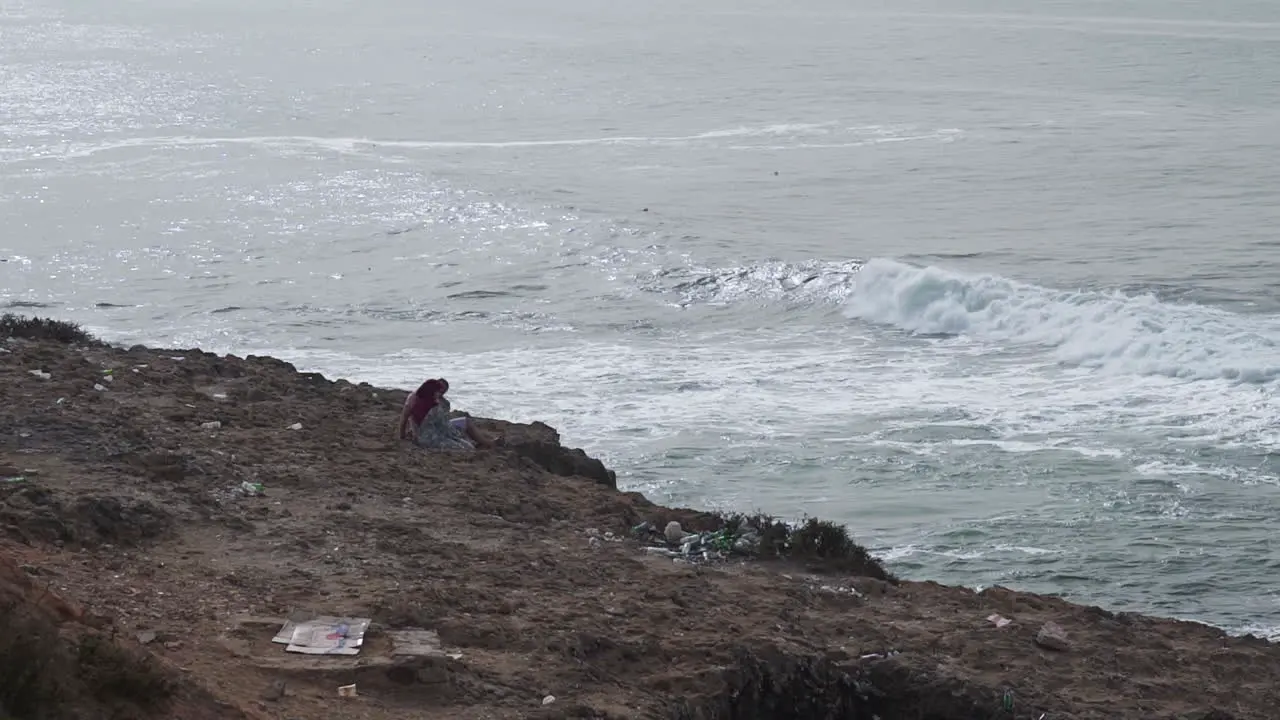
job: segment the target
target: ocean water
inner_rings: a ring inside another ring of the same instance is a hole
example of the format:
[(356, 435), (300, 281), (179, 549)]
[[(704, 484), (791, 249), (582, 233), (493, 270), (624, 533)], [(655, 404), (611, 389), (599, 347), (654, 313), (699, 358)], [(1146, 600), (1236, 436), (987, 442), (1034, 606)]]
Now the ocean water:
[(975, 586), (1007, 586), (1280, 637), (1280, 186), (1280, 4), (1258, 0), (1038, 0), (836, 0), (607, 3), (573, 0), (446, 3), (243, 0), (0, 0), (0, 309), (76, 319), (110, 340), (280, 355), (309, 370), (408, 388), (427, 376), (448, 376), (458, 408), (521, 420), (542, 419), (617, 469), (622, 483), (665, 502), (843, 520), (902, 576)]

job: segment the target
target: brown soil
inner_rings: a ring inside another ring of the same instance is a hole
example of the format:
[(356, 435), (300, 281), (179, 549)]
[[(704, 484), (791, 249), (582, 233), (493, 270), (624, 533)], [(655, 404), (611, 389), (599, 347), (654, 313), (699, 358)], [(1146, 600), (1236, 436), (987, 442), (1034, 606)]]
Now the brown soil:
[[(403, 392), (327, 380), (273, 359), (9, 340), (0, 354), (0, 601), (59, 625), (49, 644), (99, 636), (121, 651), (152, 655), (167, 684), (152, 702), (110, 703), (84, 689), (80, 717), (271, 718), (852, 718), (966, 720), (989, 718), (1275, 718), (1280, 704), (1280, 650), (1260, 639), (1229, 637), (1207, 626), (1105, 611), (998, 588), (981, 593), (929, 583), (880, 581), (783, 560), (694, 565), (644, 553), (628, 530), (641, 521), (713, 527), (718, 519), (695, 511), (664, 508), (614, 488), (611, 473), (585, 455), (561, 449), (551, 428), (487, 422), (509, 445), (464, 456), (426, 453), (392, 440)], [(301, 656), (268, 641), (285, 617), (296, 610), (374, 618), (365, 646), (355, 658)], [(436, 630), (448, 656), (391, 658), (387, 631), (407, 626)], [(1065, 629), (1069, 649), (1043, 650), (1034, 639), (1047, 620)], [(263, 483), (266, 497), (240, 497), (231, 491), (245, 481)], [(617, 533), (624, 541), (591, 541), (587, 530)], [(339, 699), (337, 687), (357, 684), (359, 696)], [(1014, 621), (999, 629), (985, 618), (994, 612)]]

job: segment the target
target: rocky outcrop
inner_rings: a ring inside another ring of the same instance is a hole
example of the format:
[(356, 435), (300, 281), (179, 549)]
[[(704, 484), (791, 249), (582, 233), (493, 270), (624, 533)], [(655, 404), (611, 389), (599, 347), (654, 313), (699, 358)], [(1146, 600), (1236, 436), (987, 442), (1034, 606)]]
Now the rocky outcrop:
[(617, 490), (616, 473), (608, 468), (599, 460), (591, 457), (581, 449), (561, 446), (559, 433), (553, 428), (541, 422), (536, 421), (530, 424), (519, 424), (498, 420), (477, 418), (479, 427), (502, 438), (505, 448), (519, 456), (529, 460), (539, 467), (553, 474), (568, 477), (583, 477)]

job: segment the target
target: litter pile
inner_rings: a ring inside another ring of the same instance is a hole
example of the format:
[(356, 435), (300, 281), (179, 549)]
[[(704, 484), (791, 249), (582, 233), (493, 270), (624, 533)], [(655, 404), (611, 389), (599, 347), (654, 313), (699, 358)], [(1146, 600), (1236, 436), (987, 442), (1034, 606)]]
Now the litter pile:
[(697, 532), (685, 532), (678, 521), (670, 521), (661, 532), (651, 523), (646, 521), (632, 528), (632, 535), (646, 544), (644, 552), (692, 562), (708, 562), (725, 561), (734, 556), (749, 557), (757, 555), (760, 545), (760, 531), (744, 521), (729, 525), (717, 531)]

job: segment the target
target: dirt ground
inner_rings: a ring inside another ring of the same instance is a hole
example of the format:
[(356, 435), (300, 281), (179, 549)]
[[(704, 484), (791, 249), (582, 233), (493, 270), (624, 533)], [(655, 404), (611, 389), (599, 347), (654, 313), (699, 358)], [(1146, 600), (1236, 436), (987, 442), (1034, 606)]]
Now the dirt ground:
[[(0, 595), (40, 604), (66, 631), (103, 633), (172, 672), (182, 692), (149, 713), (152, 717), (417, 719), (582, 718), (867, 718), (894, 719), (1280, 718), (1280, 649), (1260, 639), (1231, 637), (1206, 626), (1077, 606), (1052, 597), (819, 573), (798, 563), (745, 561), (700, 565), (645, 552), (629, 530), (639, 522), (681, 520), (692, 529), (709, 518), (689, 510), (663, 508), (614, 488), (610, 472), (584, 455), (560, 448), (552, 428), (488, 422), (510, 445), (466, 455), (425, 453), (392, 438), (404, 392), (328, 380), (273, 359), (221, 357), (194, 350), (125, 349), (9, 339), (0, 345)], [(372, 618), (373, 623), (358, 656), (292, 654), (270, 640), (291, 612)], [(436, 632), (439, 650), (406, 656), (393, 633), (409, 627)], [(1064, 629), (1066, 649), (1045, 649), (1035, 639), (1046, 621)], [(93, 708), (83, 717), (135, 717), (123, 711)], [(264, 496), (237, 492), (242, 483), (262, 483)], [(352, 684), (358, 695), (339, 698), (338, 687)], [(996, 628), (992, 613), (1013, 621)]]

